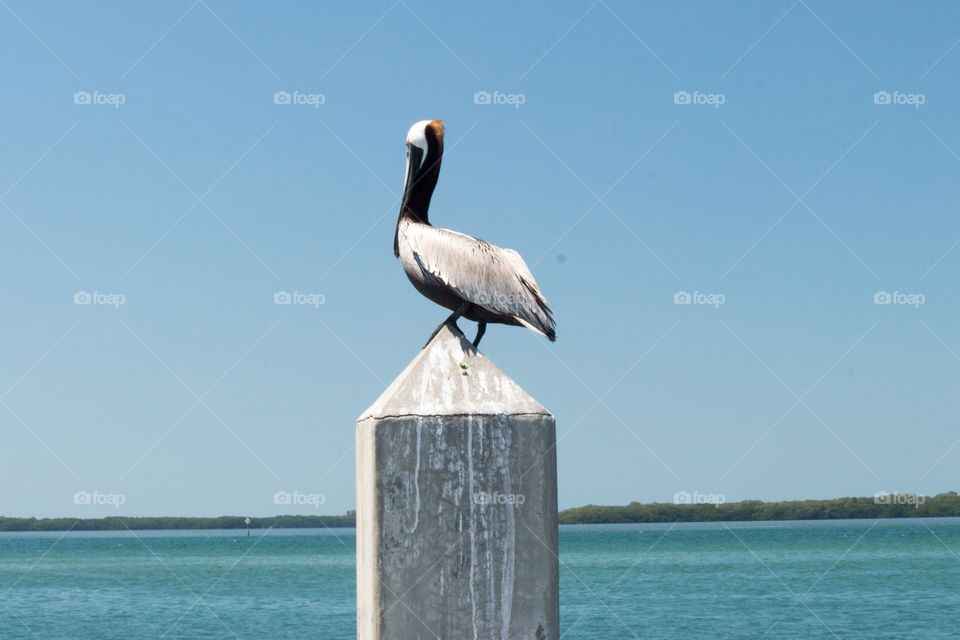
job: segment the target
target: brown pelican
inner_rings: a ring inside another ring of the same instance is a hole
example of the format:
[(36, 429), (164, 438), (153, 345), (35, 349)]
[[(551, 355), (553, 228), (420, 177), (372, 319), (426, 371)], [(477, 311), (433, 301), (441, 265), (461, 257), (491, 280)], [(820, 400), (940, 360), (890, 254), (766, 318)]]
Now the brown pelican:
[(443, 152), (444, 125), (440, 120), (424, 120), (414, 124), (406, 135), (407, 161), (405, 182), (394, 242), (394, 255), (399, 258), (408, 278), (422, 295), (453, 312), (437, 329), (434, 336), (444, 324), (453, 323), (461, 316), (479, 323), (473, 346), (478, 346), (489, 322), (525, 327), (554, 341), (556, 337), (553, 313), (525, 262), (518, 253), (457, 232), (431, 226), (428, 216), (429, 204), (438, 180)]

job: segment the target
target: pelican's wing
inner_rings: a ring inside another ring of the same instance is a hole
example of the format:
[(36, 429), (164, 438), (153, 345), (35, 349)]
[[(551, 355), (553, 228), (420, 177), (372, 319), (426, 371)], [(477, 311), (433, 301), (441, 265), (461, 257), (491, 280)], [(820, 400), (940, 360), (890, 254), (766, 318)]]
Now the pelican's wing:
[(519, 323), (551, 340), (555, 340), (555, 321), (546, 300), (524, 260), (516, 251), (502, 248), (454, 231), (423, 225), (416, 225), (416, 231), (412, 240), (414, 257), (425, 279), (435, 279), (458, 293), (460, 297), (493, 313), (509, 316)]

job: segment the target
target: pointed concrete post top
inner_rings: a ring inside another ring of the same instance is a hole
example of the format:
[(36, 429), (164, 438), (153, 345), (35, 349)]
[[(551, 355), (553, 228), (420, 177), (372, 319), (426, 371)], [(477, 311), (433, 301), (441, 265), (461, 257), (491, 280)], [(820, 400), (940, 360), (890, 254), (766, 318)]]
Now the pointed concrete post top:
[(358, 421), (391, 417), (416, 416), (535, 414), (550, 416), (549, 412), (466, 340), (463, 334), (445, 324), (437, 334), (371, 406), (360, 415)]

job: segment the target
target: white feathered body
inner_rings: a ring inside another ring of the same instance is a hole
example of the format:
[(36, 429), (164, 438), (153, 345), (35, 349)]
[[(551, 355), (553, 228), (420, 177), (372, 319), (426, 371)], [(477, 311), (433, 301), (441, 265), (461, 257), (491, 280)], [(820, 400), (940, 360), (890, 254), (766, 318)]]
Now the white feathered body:
[(411, 282), (425, 297), (454, 311), (467, 301), (471, 305), (464, 317), (472, 320), (524, 326), (553, 340), (555, 336), (555, 322), (546, 300), (522, 257), (514, 250), (501, 248), (484, 241), (447, 229), (434, 227), (408, 218), (399, 220), (398, 233), (399, 257), (404, 270)]

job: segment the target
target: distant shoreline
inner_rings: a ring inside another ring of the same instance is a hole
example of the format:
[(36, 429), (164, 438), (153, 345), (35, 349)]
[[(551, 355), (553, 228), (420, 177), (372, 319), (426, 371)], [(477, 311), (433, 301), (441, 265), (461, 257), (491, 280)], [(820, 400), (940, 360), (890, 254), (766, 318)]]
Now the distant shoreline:
[(756, 500), (726, 503), (720, 495), (676, 494), (681, 503), (653, 503), (643, 504), (635, 502), (625, 506), (603, 506), (591, 505), (565, 510), (560, 513), (559, 522), (563, 524), (671, 523), (688, 522), (724, 522), (860, 519), (937, 517), (960, 517), (960, 496), (953, 491), (930, 497), (916, 494), (881, 494), (871, 497), (848, 497), (835, 499), (767, 502)]
[(341, 516), (310, 516), (288, 515), (272, 517), (251, 517), (248, 525), (244, 516), (197, 517), (135, 517), (115, 516), (100, 518), (10, 518), (0, 516), (0, 532), (85, 531), (199, 530), (220, 529), (242, 529), (299, 528), (349, 528), (355, 526), (355, 513), (350, 512)]
[[(726, 503), (713, 496), (702, 496), (698, 494), (677, 494), (688, 503), (633, 503), (623, 506), (605, 506), (589, 505), (560, 511), (559, 524), (599, 524), (821, 520), (935, 517), (960, 517), (960, 495), (953, 491), (930, 497), (913, 494), (887, 494), (871, 497), (852, 497), (822, 500), (764, 502), (757, 500)], [(341, 515), (251, 517), (249, 524), (243, 516), (197, 517), (134, 517), (116, 516), (101, 518), (10, 518), (0, 516), (0, 532), (166, 530), (247, 529), (352, 528), (356, 523), (354, 511)]]

